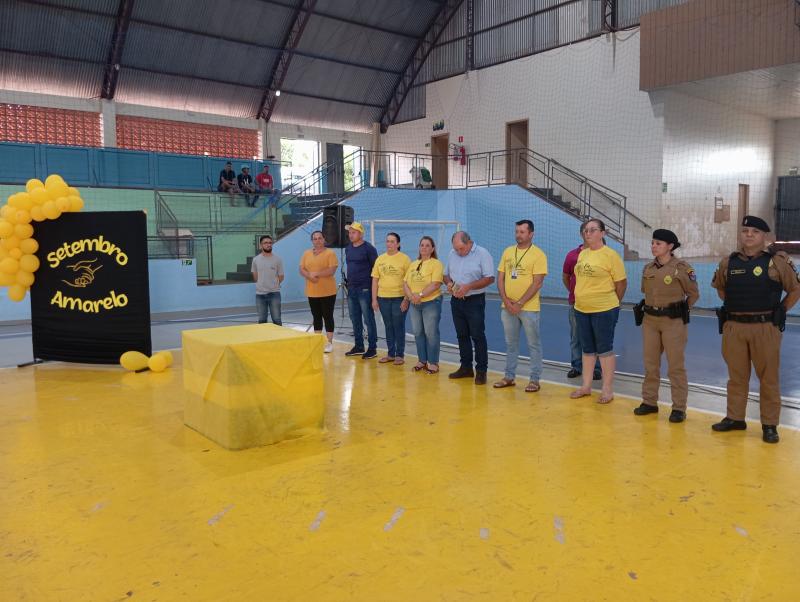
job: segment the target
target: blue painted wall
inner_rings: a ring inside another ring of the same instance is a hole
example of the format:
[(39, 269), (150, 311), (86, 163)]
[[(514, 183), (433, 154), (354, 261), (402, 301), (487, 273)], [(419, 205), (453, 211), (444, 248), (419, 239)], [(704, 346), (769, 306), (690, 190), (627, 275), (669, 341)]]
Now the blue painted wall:
[[(0, 142), (0, 183), (13, 184), (23, 184), (30, 178), (45, 179), (47, 175), (57, 173), (73, 186), (148, 189), (216, 190), (219, 173), (229, 159), (213, 157), (144, 152), (113, 148), (98, 148)], [(276, 187), (282, 187), (279, 163), (236, 159), (230, 159), (237, 174), (241, 171), (241, 165), (248, 165), (254, 178), (265, 163), (269, 165)]]

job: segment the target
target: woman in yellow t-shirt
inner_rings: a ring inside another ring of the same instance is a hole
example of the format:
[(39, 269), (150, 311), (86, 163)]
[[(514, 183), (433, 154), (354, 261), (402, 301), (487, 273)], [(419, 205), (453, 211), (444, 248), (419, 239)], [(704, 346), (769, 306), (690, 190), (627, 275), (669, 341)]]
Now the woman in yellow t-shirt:
[(597, 402), (605, 404), (613, 400), (613, 381), (616, 361), (613, 349), (614, 330), (618, 319), (621, 300), (625, 293), (627, 282), (623, 260), (617, 252), (605, 245), (604, 235), (606, 228), (600, 219), (591, 219), (583, 224), (581, 229), (584, 245), (574, 269), (576, 279), (574, 308), (582, 352), (582, 386), (571, 393), (572, 399), (590, 395), (594, 369), (598, 356), (602, 370), (602, 391)]
[(338, 266), (338, 261), (334, 252), (325, 247), (325, 241), (321, 231), (314, 231), (311, 235), (312, 249), (306, 250), (302, 256), (300, 262), (299, 272), (306, 281), (305, 290), (313, 318), (314, 331), (321, 335), (324, 321), (327, 339), (324, 351), (329, 354), (333, 350), (334, 320), (333, 316), (337, 290), (337, 285), (334, 275)]
[(404, 285), (405, 296), (410, 302), (411, 321), (417, 349), (418, 362), (412, 370), (417, 371), (425, 369), (428, 374), (439, 373), (440, 332), (439, 327), (442, 299), (440, 289), (443, 282), (444, 265), (437, 258), (435, 242), (430, 236), (423, 236), (420, 241), (418, 259), (411, 264), (406, 273)]
[(380, 359), (378, 363), (385, 363), (392, 362), (396, 365), (402, 365), (404, 361), (405, 337), (405, 322), (409, 301), (405, 298), (403, 286), (404, 278), (410, 262), (410, 257), (400, 251), (400, 237), (397, 233), (391, 232), (386, 235), (386, 253), (379, 256), (376, 260), (371, 273), (372, 279), (372, 306), (375, 311), (380, 311), (384, 323), (388, 352), (386, 356)]

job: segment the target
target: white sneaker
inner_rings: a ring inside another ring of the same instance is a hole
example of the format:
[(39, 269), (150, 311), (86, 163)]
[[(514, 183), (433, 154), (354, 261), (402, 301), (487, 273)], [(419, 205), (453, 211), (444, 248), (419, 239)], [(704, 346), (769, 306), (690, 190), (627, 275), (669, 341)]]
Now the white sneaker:
[(333, 346), (331, 342), (327, 342), (324, 347), (324, 353), (331, 353), (333, 350)]

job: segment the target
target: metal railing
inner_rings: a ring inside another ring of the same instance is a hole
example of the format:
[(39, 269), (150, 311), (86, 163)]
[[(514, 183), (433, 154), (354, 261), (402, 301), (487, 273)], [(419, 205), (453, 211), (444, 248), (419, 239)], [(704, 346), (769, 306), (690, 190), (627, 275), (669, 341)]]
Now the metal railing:
[(212, 236), (180, 235), (147, 236), (148, 254), (149, 259), (180, 259), (186, 261), (192, 261), (196, 267), (196, 276), (198, 281), (207, 282), (212, 282), (214, 278), (213, 259), (213, 243)]
[[(188, 230), (196, 234), (214, 234), (230, 232), (274, 232), (275, 226), (274, 221), (275, 213), (265, 210), (265, 205), (269, 195), (263, 194), (259, 195), (238, 193), (233, 194), (214, 192), (182, 193), (171, 193), (155, 190), (156, 224), (159, 233), (173, 234), (175, 229)], [(252, 202), (255, 196), (259, 197), (257, 207), (249, 207), (247, 202)]]

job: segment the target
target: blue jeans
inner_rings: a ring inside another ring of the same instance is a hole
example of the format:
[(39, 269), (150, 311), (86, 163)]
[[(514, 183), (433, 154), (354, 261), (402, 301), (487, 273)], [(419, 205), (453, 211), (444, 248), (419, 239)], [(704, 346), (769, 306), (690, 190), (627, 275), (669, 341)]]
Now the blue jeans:
[(367, 324), (368, 349), (375, 349), (377, 344), (377, 330), (374, 312), (372, 308), (372, 297), (371, 288), (348, 288), (348, 306), (351, 321), (354, 332), (355, 346), (359, 348), (364, 348), (363, 327), (362, 321)]
[(417, 354), (420, 362), (439, 365), (440, 337), (439, 326), (441, 314), (442, 296), (435, 299), (415, 305), (411, 304), (409, 308), (411, 319), (412, 329), (415, 339)]
[(406, 312), (401, 311), (401, 303), (405, 297), (378, 297), (378, 302), (385, 329), (388, 352), (389, 357), (403, 358), (405, 347), (405, 330)]
[(511, 314), (504, 307), (501, 311), (501, 316), (507, 348), (506, 357), (505, 378), (514, 380), (518, 361), (519, 349), (520, 326), (524, 329), (528, 344), (530, 360), (530, 381), (539, 381), (541, 376), (543, 366), (539, 324), (540, 312), (536, 311), (521, 311), (516, 315)]
[(451, 297), (451, 309), (459, 346), (460, 360), (461, 367), (472, 369), (473, 355), (473, 345), (474, 343), (475, 370), (479, 372), (486, 372), (488, 368), (488, 348), (485, 333), (485, 294), (478, 294), (462, 298)]
[(265, 294), (256, 294), (256, 305), (258, 316), (258, 322), (259, 324), (268, 322), (269, 315), (271, 314), (273, 323), (277, 325), (282, 325), (281, 316), (281, 295), (279, 291)]
[(574, 305), (570, 305), (568, 314), (570, 327), (570, 346), (571, 356), (570, 363), (572, 368), (578, 372), (582, 372), (582, 354)]
[(582, 352), (586, 355), (597, 355), (601, 357), (613, 355), (613, 348), (614, 330), (618, 319), (620, 308), (618, 307), (606, 311), (591, 313), (583, 313), (577, 310), (575, 312)]

